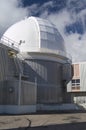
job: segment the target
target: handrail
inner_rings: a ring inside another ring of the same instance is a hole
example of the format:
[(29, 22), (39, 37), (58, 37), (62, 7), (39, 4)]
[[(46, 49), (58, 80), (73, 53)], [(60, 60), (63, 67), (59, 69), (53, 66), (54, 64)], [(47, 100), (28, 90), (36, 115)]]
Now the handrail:
[(1, 39), (1, 42), (5, 45), (17, 51), (19, 51), (19, 43), (3, 35)]

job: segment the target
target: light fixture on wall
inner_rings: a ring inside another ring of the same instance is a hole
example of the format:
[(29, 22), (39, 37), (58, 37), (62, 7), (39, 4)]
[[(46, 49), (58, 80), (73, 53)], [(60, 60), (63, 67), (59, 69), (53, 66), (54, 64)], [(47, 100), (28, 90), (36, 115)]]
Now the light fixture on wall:
[(13, 87), (9, 87), (9, 93), (13, 93), (14, 89)]

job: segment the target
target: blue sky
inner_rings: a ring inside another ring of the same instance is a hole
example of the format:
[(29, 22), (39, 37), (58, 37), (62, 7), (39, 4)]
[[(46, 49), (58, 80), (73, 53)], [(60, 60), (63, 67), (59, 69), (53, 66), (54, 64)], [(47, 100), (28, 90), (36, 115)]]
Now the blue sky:
[(49, 0), (22, 0), (24, 7), (28, 6), (29, 5), (36, 4), (34, 3), (39, 4), (40, 4), (40, 5), (46, 2), (51, 1)]
[(0, 0), (0, 38), (6, 30), (8, 28), (13, 24), (23, 19), (27, 16), (27, 17), (31, 16), (35, 16), (43, 18), (50, 20), (53, 24), (55, 24), (57, 28), (63, 37), (65, 42), (65, 47), (66, 45), (67, 52), (71, 54), (73, 59), (73, 62), (86, 61), (86, 22), (86, 0)]
[(50, 6), (48, 6), (47, 10), (48, 9), (50, 13), (55, 13), (64, 8), (65, 7), (66, 7), (67, 0), (22, 0), (24, 8), (25, 6), (26, 8), (29, 4), (29, 6), (35, 4), (39, 4), (37, 5), (41, 6), (46, 3), (48, 3), (52, 1), (52, 5)]

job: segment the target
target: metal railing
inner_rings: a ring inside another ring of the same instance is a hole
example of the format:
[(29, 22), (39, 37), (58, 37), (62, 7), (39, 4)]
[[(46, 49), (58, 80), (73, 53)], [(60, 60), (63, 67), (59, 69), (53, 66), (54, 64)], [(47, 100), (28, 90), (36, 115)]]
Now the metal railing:
[(3, 35), (1, 39), (1, 43), (8, 47), (9, 47), (19, 52), (19, 43)]

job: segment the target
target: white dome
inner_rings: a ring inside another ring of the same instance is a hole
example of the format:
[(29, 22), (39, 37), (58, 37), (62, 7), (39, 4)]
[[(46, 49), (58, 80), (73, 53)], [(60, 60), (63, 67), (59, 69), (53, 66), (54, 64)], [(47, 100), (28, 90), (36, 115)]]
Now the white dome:
[[(13, 40), (14, 41), (16, 41), (17, 47), (20, 42), (21, 41), (22, 41), (20, 45), (19, 46), (20, 51), (23, 52), (30, 52), (39, 51), (40, 48), (43, 48), (57, 51), (58, 50), (64, 53), (65, 51), (64, 41), (62, 37), (56, 28), (55, 25), (54, 25), (48, 21), (40, 18), (32, 17), (28, 17), (30, 18), (27, 18), (13, 25), (9, 28), (8, 29), (4, 34), (2, 38), (2, 40), (4, 36)], [(14, 46), (16, 46), (15, 44)]]

